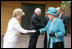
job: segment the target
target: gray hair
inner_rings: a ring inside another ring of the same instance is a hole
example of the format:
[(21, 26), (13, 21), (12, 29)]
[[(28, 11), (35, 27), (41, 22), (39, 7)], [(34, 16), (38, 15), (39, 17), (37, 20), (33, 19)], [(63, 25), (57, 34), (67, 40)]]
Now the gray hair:
[(37, 11), (41, 11), (41, 9), (40, 8), (36, 8), (34, 12), (36, 13)]

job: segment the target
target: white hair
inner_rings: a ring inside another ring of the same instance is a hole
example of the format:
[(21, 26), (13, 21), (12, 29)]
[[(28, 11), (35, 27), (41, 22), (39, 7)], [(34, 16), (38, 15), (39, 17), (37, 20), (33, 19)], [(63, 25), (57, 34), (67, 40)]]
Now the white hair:
[(36, 8), (34, 12), (36, 13), (37, 12), (42, 10), (40, 8)]

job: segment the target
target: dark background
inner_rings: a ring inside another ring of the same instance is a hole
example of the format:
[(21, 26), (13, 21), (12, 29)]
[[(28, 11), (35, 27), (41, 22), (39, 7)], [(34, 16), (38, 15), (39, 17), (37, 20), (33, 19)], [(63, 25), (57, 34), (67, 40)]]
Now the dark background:
[(33, 14), (35, 9), (37, 8), (41, 8), (42, 12), (41, 16), (39, 17), (43, 25), (44, 21), (45, 15), (45, 5), (43, 4), (33, 4), (29, 3), (25, 4), (27, 3), (22, 3), (22, 8), (25, 13), (25, 16), (22, 17), (21, 22), (21, 26), (25, 29), (29, 29), (30, 25), (30, 23), (31, 19), (30, 21), (32, 14)]

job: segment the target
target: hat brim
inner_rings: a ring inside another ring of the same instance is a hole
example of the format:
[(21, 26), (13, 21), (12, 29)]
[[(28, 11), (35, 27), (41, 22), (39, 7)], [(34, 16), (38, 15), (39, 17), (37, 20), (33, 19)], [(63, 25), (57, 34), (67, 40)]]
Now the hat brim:
[(49, 14), (51, 14), (55, 16), (56, 16), (58, 15), (50, 12), (46, 12), (47, 16)]

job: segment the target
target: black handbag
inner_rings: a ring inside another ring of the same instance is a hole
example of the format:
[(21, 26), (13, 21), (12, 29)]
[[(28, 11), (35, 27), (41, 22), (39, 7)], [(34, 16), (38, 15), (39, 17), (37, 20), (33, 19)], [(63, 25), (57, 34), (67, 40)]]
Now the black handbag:
[(61, 42), (57, 42), (53, 43), (53, 48), (64, 48), (64, 42), (63, 41)]
[[(64, 48), (64, 42), (62, 41), (60, 42), (54, 42), (53, 44), (53, 48)], [(61, 38), (60, 36), (61, 40), (63, 39)]]

